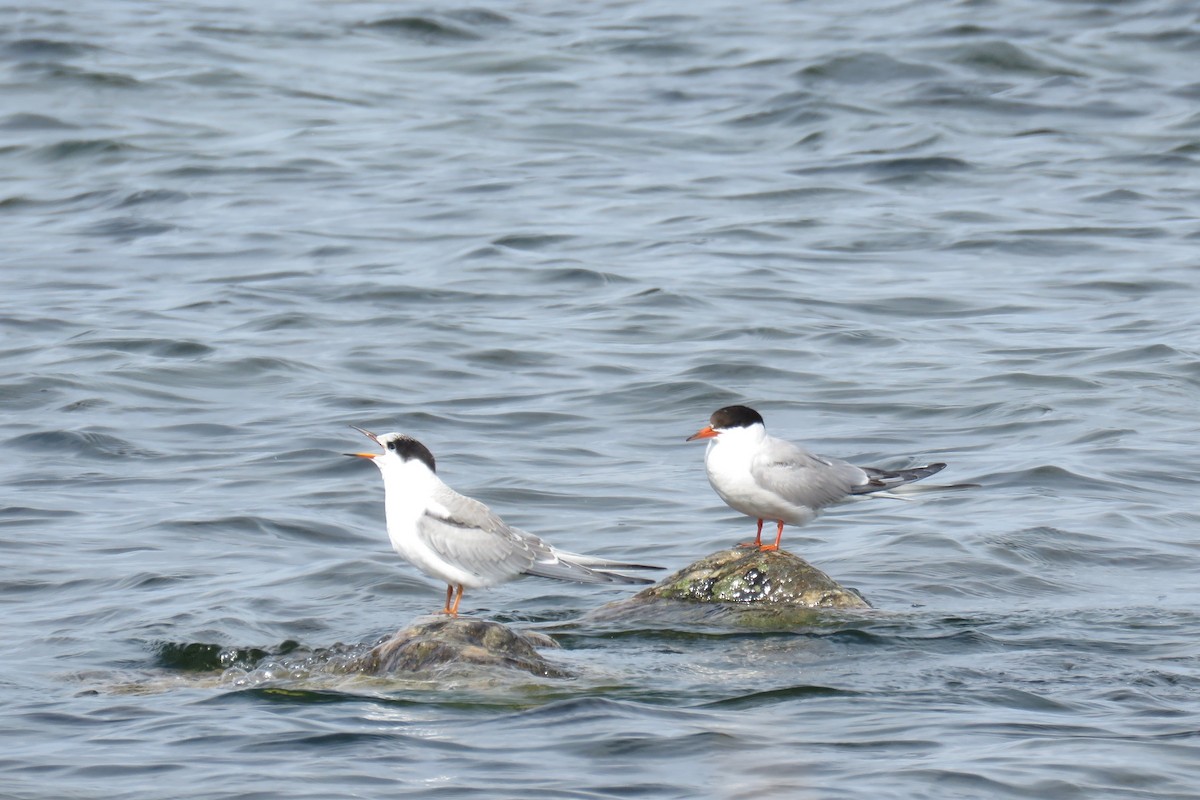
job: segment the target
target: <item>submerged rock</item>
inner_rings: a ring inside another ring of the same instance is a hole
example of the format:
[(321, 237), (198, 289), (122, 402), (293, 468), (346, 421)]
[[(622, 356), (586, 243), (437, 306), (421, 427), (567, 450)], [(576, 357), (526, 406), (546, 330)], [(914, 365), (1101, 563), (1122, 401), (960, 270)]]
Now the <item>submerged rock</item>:
[[(197, 642), (162, 642), (155, 644), (156, 663), (149, 673), (105, 680), (105, 691), (124, 693), (152, 693), (186, 687), (257, 689), (298, 698), (306, 692), (333, 691), (361, 691), (363, 687), (391, 686), (392, 679), (424, 685), (453, 674), (456, 687), (491, 686), (517, 678), (522, 684), (528, 680), (517, 671), (547, 678), (572, 678), (574, 674), (542, 657), (537, 649), (558, 648), (558, 644), (546, 634), (517, 631), (499, 623), (474, 618), (426, 617), (372, 646), (368, 643), (342, 644), (311, 648), (290, 640), (273, 647), (237, 647)], [(373, 679), (364, 684), (359, 678)]]
[(558, 644), (546, 635), (533, 632), (519, 632), (497, 622), (461, 617), (446, 617), (413, 625), (398, 632), (389, 639), (379, 644), (364, 658), (361, 667), (364, 672), (377, 675), (423, 672), (454, 665), (496, 666), (517, 669), (544, 677), (571, 677), (571, 673), (543, 659), (536, 647), (555, 648)]
[(658, 598), (705, 603), (715, 602), (784, 604), (809, 608), (869, 608), (870, 604), (857, 592), (843, 587), (826, 574), (798, 556), (782, 550), (764, 552), (754, 548), (733, 548), (712, 554), (690, 565), (637, 594), (634, 600)]

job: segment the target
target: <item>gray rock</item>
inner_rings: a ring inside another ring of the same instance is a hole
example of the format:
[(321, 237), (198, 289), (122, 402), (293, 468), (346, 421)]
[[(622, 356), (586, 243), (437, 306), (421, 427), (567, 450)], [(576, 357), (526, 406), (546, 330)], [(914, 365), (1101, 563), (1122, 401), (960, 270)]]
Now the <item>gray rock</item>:
[(858, 593), (847, 589), (800, 557), (782, 550), (762, 552), (754, 548), (733, 548), (712, 554), (686, 567), (636, 595), (635, 599), (660, 598), (705, 603), (711, 602), (784, 604), (809, 608), (869, 608), (870, 604)]
[(448, 666), (473, 665), (510, 668), (545, 677), (571, 677), (570, 673), (544, 659), (535, 648), (553, 648), (558, 646), (549, 636), (534, 632), (518, 632), (497, 622), (463, 617), (445, 617), (409, 626), (375, 647), (362, 663), (362, 671), (377, 675), (390, 675), (431, 671)]
[(785, 551), (760, 551), (755, 548), (734, 548), (716, 552), (693, 563), (628, 599), (611, 603), (589, 617), (594, 620), (621, 621), (653, 621), (675, 624), (691, 624), (707, 622), (729, 622), (756, 627), (776, 628), (812, 624), (820, 621), (822, 614), (836, 610), (871, 609), (870, 604), (857, 591), (844, 587), (800, 557)]

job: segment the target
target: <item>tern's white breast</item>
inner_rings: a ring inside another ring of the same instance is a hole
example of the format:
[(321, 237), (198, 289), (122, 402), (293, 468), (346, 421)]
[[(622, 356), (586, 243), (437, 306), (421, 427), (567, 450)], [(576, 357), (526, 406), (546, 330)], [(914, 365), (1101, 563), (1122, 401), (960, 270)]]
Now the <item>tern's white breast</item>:
[(422, 533), (421, 521), (431, 509), (437, 516), (446, 516), (446, 509), (440, 507), (432, 508), (435, 490), (445, 485), (420, 462), (410, 461), (396, 463), (383, 470), (386, 496), (385, 500), (387, 529), (394, 550), (403, 558), (428, 575), (451, 584), (477, 588), (492, 583), (483, 580), (477, 575), (450, 561), (432, 548)]
[(709, 442), (705, 460), (708, 479), (716, 493), (733, 509), (748, 516), (768, 520), (779, 520), (796, 525), (806, 524), (816, 516), (816, 510), (776, 493), (756, 482), (752, 469), (755, 459), (761, 457), (767, 438), (762, 426), (727, 430)]

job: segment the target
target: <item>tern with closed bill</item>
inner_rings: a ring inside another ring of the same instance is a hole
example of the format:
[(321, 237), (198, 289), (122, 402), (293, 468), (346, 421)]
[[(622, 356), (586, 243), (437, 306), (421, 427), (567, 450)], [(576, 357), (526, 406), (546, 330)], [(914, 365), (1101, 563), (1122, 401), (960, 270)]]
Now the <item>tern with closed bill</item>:
[[(708, 480), (721, 499), (734, 510), (757, 520), (757, 535), (752, 545), (766, 551), (779, 549), (785, 524), (800, 526), (810, 522), (825, 507), (852, 497), (883, 493), (942, 471), (946, 464), (938, 463), (898, 470), (860, 467), (839, 459), (816, 455), (800, 446), (767, 434), (762, 416), (752, 408), (735, 405), (719, 409), (711, 415), (709, 424), (686, 440), (708, 439), (705, 461)], [(778, 528), (774, 544), (762, 544), (762, 528), (765, 520), (776, 521)]]

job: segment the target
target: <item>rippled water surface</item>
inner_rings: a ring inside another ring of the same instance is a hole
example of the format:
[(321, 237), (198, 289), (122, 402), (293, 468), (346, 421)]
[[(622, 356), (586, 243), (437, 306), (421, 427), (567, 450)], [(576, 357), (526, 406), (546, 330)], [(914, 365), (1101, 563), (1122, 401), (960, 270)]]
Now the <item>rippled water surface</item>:
[[(0, 481), (0, 589), (7, 649), (0, 666), (0, 795), (13, 798), (110, 797), (1193, 798), (1200, 766), (1200, 538), (1195, 447), (1200, 369), (1200, 18), (1183, 2), (520, 3), (45, 3), (0, 8)], [(348, 425), (409, 432), (432, 448), (446, 482), (562, 547), (678, 568), (753, 532), (708, 489), (700, 447), (683, 443), (717, 406), (754, 404), (774, 432), (825, 453), (885, 467), (944, 459), (946, 482), (975, 481), (981, 489), (844, 506), (783, 542), (872, 601), (875, 611), (774, 632), (743, 630), (724, 619), (601, 621), (587, 615), (625, 590), (528, 580), (466, 595), (468, 613), (552, 634), (574, 679), (446, 675), (403, 681), (339, 674), (329, 663), (440, 607), (443, 589), (392, 554), (383, 528), (382, 483), (369, 464), (339, 455), (365, 443)]]

